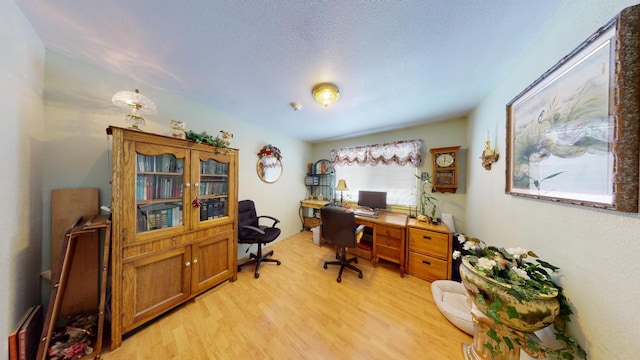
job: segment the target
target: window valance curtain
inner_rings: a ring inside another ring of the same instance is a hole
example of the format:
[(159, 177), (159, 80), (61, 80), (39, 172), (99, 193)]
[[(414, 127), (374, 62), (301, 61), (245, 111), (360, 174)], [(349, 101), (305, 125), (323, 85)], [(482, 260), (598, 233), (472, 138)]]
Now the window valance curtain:
[(361, 146), (350, 148), (335, 149), (331, 150), (331, 160), (334, 165), (351, 165), (355, 164), (362, 165), (370, 165), (374, 166), (380, 163), (387, 164), (410, 165), (414, 167), (419, 167), (422, 161), (421, 156), (422, 140), (408, 140), (389, 143)]

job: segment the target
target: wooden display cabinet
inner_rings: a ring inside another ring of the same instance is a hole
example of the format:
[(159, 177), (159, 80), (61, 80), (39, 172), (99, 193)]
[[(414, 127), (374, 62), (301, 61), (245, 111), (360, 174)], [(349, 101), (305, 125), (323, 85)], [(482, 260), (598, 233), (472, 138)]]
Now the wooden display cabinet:
[(115, 127), (109, 127), (106, 132), (112, 136), (113, 153), (112, 186), (113, 239), (112, 273), (112, 349), (119, 347), (123, 335), (187, 300), (227, 280), (234, 281), (237, 277), (237, 170), (238, 149), (220, 148), (175, 138)]

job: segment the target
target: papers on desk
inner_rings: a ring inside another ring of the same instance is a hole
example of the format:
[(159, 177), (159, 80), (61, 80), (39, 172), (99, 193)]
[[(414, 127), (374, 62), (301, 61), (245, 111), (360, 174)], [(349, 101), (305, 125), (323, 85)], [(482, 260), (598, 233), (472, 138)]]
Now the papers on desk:
[(359, 209), (354, 209), (354, 214), (358, 216), (371, 217), (377, 217), (378, 215), (378, 213), (369, 209), (357, 208)]

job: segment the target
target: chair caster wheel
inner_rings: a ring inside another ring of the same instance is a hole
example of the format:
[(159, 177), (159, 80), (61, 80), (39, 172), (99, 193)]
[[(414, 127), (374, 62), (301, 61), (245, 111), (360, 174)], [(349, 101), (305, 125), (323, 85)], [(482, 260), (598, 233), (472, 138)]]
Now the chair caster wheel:
[(256, 279), (259, 278), (260, 274), (259, 273), (255, 273), (254, 276)]
[(237, 268), (238, 273), (239, 272), (241, 271), (241, 267), (239, 265)]
[(359, 273), (358, 276), (361, 280), (363, 278), (363, 274), (361, 273)]
[(354, 263), (358, 264), (358, 260), (359, 259), (355, 258)]
[(327, 265), (328, 264), (324, 264), (323, 268), (326, 269), (328, 268)]
[(278, 266), (281, 265), (281, 261), (278, 261), (276, 262)]
[(337, 280), (338, 283), (341, 283), (341, 277), (338, 277)]

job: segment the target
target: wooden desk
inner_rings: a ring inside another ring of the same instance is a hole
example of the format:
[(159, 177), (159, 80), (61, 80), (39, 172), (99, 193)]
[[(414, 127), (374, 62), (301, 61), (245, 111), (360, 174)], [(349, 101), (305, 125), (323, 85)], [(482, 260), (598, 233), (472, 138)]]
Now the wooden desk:
[(400, 265), (400, 275), (403, 277), (406, 270), (405, 262), (406, 237), (405, 235), (408, 216), (405, 214), (389, 212), (381, 212), (377, 218), (370, 217), (356, 216), (356, 223), (373, 229), (373, 244), (372, 263), (375, 266), (380, 258)]

